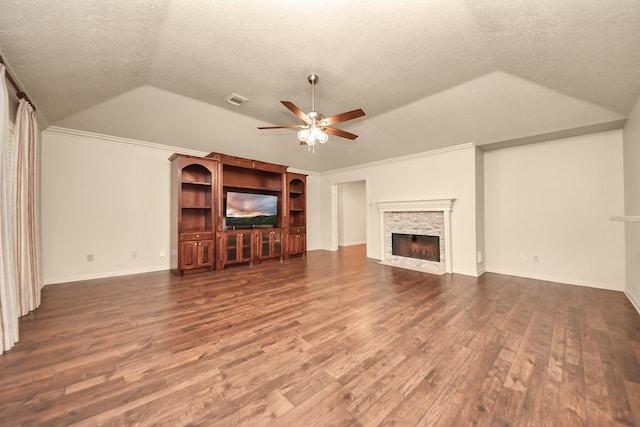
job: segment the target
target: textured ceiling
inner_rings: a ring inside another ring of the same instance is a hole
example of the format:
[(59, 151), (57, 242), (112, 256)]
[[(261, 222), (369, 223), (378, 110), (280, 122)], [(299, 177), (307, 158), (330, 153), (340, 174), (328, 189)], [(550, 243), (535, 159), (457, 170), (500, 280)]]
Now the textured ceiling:
[[(324, 170), (468, 142), (488, 144), (601, 124), (621, 123), (640, 94), (640, 1), (634, 0), (447, 0), (376, 2), (361, 0), (288, 0), (265, 2), (229, 0), (5, 0), (0, 3), (0, 51), (38, 108), (43, 126), (57, 125), (203, 150), (259, 157), (309, 170)], [(368, 116), (336, 126), (361, 135), (354, 143), (334, 137), (313, 156), (298, 147), (292, 131), (254, 131), (259, 124), (297, 124), (296, 118), (278, 102), (289, 99), (307, 112), (310, 108), (310, 87), (305, 78), (312, 71), (321, 75), (316, 95), (316, 108), (326, 116), (361, 107)], [(240, 107), (229, 106), (223, 99), (233, 91), (250, 99)], [(194, 125), (170, 118), (190, 115), (208, 123)], [(186, 126), (199, 131), (187, 139), (178, 137)], [(126, 109), (124, 102), (145, 108), (144, 114), (133, 108)], [(228, 121), (228, 112), (245, 117)]]

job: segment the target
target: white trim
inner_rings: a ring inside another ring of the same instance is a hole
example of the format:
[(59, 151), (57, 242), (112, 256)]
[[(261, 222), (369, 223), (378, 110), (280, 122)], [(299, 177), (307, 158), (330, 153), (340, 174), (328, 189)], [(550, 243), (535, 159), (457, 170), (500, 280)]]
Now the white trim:
[(122, 144), (131, 145), (174, 153), (178, 153), (202, 157), (207, 155), (208, 153), (200, 151), (187, 149), (185, 148), (165, 145), (151, 142), (119, 137), (97, 133), (78, 130), (53, 126), (49, 126), (44, 132), (49, 133), (73, 136), (87, 138), (97, 139), (108, 142)]
[(340, 247), (353, 246), (357, 245), (361, 245), (366, 244), (366, 241), (360, 241), (358, 242), (339, 242), (338, 245)]
[(450, 198), (452, 199), (438, 199), (420, 200), (398, 201), (376, 202), (379, 211), (386, 212), (404, 212), (408, 211), (412, 212), (417, 211), (438, 211), (451, 212), (453, 204), (456, 199)]
[(167, 265), (153, 267), (114, 271), (73, 276), (66, 276), (49, 278), (44, 281), (44, 286), (51, 285), (61, 284), (73, 282), (114, 277), (160, 271), (166, 270), (170, 275), (168, 266)]
[(300, 169), (298, 169), (294, 167), (287, 167), (287, 172), (297, 173), (302, 174), (309, 176), (320, 176), (320, 173), (317, 172)]
[(339, 250), (339, 234), (338, 215), (339, 217), (338, 208), (338, 184), (333, 184), (331, 190), (331, 227), (330, 246), (330, 250), (335, 251)]
[(639, 222), (640, 224), (640, 215), (635, 215), (637, 216), (614, 216), (610, 217), (610, 220), (614, 221), (631, 222)]
[(537, 280), (569, 285), (601, 289), (615, 291), (623, 291), (623, 290), (605, 285), (601, 283), (582, 281), (564, 277), (552, 276), (541, 274), (525, 273), (511, 270), (499, 269), (487, 267), (486, 272), (511, 276), (528, 279), (533, 279)]
[(624, 292), (627, 297), (638, 313), (640, 314), (640, 303), (637, 301), (635, 299), (632, 294), (628, 292), (625, 290)]
[(403, 264), (395, 261), (379, 261), (379, 265), (380, 264), (392, 267), (396, 267), (426, 273), (440, 276), (445, 274), (445, 272), (431, 268), (425, 267), (420, 267)]
[(452, 273), (452, 248), (451, 213), (455, 198), (447, 199), (414, 200), (404, 201), (392, 201), (376, 202), (378, 208), (380, 217), (380, 250), (381, 255), (380, 259), (383, 263), (388, 261), (386, 258), (384, 212), (444, 212), (445, 254), (445, 273)]
[(414, 154), (375, 161), (358, 165), (321, 172), (318, 174), (323, 175), (327, 175), (342, 172), (352, 171), (371, 167), (395, 163), (415, 159), (452, 152), (470, 149), (474, 149), (476, 145), (472, 142), (470, 142), (449, 147), (442, 148)]

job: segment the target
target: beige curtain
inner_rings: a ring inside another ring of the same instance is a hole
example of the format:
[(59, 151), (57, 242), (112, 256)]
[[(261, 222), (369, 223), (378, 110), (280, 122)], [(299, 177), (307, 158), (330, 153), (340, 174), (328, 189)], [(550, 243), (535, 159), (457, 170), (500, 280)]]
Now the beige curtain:
[(16, 119), (15, 134), (15, 184), (16, 192), (15, 215), (16, 229), (15, 244), (17, 283), (18, 283), (17, 296), (20, 315), (24, 315), (37, 308), (40, 304), (41, 290), (39, 244), (38, 210), (39, 152), (39, 132), (33, 107), (23, 99), (19, 103)]
[(5, 76), (6, 70), (4, 65), (0, 63), (0, 210), (0, 339), (0, 354), (10, 349), (19, 339), (18, 323), (19, 311), (17, 299), (17, 287), (15, 253), (15, 227), (14, 212), (15, 200), (12, 183), (13, 182), (10, 151), (9, 146), (9, 115), (8, 94)]

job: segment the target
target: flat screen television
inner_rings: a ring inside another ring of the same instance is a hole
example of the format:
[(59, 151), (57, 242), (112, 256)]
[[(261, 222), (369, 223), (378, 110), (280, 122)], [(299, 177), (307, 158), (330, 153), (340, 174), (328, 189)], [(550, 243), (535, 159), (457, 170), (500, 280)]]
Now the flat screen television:
[(228, 191), (226, 199), (226, 226), (231, 227), (244, 228), (273, 226), (277, 225), (277, 212), (278, 200), (277, 196), (264, 194), (234, 192)]

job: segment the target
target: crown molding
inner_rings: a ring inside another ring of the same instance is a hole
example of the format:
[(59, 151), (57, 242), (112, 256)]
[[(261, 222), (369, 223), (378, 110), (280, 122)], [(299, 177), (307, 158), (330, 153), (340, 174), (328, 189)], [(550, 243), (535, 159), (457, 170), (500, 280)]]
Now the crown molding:
[(629, 222), (633, 222), (640, 223), (640, 215), (636, 215), (634, 216), (614, 216), (610, 217), (610, 220), (614, 221)]
[(185, 148), (132, 139), (119, 137), (103, 134), (66, 128), (53, 126), (49, 126), (43, 133), (48, 133), (86, 138), (97, 139), (107, 142), (142, 147), (174, 153), (178, 153), (202, 157), (206, 156), (208, 153), (200, 151), (187, 149)]
[(466, 143), (434, 150), (397, 157), (371, 162), (358, 165), (321, 172), (320, 175), (327, 175), (342, 172), (352, 171), (372, 167), (395, 163), (432, 156), (453, 152), (474, 149), (476, 145), (472, 142)]

